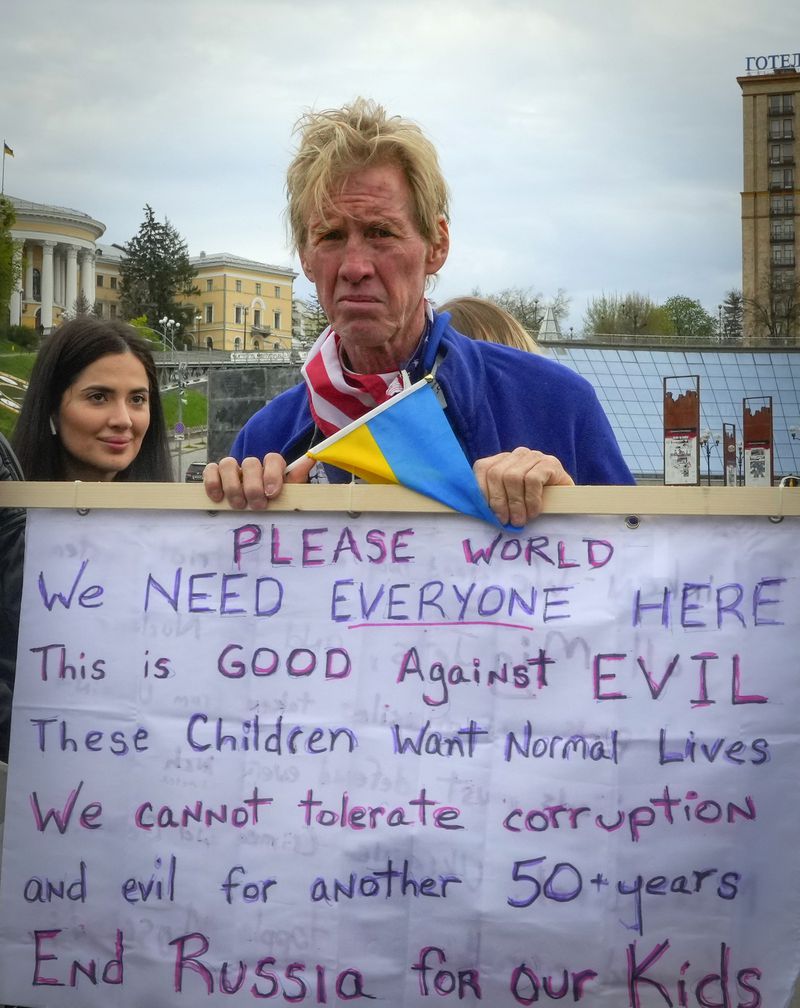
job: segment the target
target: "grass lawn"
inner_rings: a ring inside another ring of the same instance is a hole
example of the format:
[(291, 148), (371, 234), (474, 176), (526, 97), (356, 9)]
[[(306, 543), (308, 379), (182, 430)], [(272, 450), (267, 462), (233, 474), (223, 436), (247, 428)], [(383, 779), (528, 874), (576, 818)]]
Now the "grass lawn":
[(15, 353), (2, 350), (2, 344), (0, 344), (0, 372), (4, 372), (21, 378), (28, 379), (30, 375), (36, 355), (34, 352), (21, 352)]
[[(186, 428), (201, 427), (207, 427), (207, 396), (187, 387), (184, 391), (186, 401), (183, 407), (183, 414), (182, 419)], [(178, 413), (177, 388), (162, 394), (162, 401), (167, 428), (171, 431), (178, 419)]]
[[(36, 355), (32, 352), (11, 352), (7, 345), (0, 343), (0, 373), (4, 373), (27, 380), (30, 375)], [(17, 413), (0, 404), (0, 430), (6, 437), (10, 436), (16, 424)]]

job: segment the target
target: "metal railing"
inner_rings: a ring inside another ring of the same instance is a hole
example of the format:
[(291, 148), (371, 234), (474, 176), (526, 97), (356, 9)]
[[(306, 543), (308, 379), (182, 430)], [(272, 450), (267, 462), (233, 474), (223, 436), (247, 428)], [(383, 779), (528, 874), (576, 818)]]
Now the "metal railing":
[(537, 342), (546, 347), (590, 347), (607, 346), (655, 351), (678, 348), (707, 351), (732, 351), (765, 349), (774, 350), (791, 350), (800, 351), (800, 341), (789, 336), (778, 342), (774, 339), (745, 336), (730, 337), (702, 340), (695, 337), (686, 337), (671, 335), (593, 334), (585, 335), (574, 334), (572, 338), (561, 336), (557, 338), (537, 337)]

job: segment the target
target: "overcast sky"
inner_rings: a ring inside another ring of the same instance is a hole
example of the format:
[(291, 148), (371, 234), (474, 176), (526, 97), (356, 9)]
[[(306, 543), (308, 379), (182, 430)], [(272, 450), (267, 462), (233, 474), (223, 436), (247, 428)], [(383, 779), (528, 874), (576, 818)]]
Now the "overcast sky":
[[(226, 252), (300, 269), (288, 248), (283, 220), (285, 170), (293, 149), (292, 126), (306, 109), (337, 107), (360, 93), (419, 123), (436, 144), (452, 192), (451, 253), (434, 290), (435, 299), (518, 286), (551, 297), (562, 286), (571, 298), (569, 324), (580, 329), (588, 300), (603, 293), (641, 292), (659, 302), (676, 293), (699, 299), (713, 315), (728, 289), (740, 286), (741, 93), (735, 77), (744, 73), (746, 57), (800, 51), (800, 2), (790, 0), (353, 0), (0, 0), (0, 132), (16, 154), (5, 162), (5, 193), (36, 202), (59, 204), (83, 211), (106, 225), (102, 243), (124, 243), (137, 232), (146, 202), (175, 225), (193, 253)], [(312, 289), (301, 275), (295, 289), (302, 297)]]

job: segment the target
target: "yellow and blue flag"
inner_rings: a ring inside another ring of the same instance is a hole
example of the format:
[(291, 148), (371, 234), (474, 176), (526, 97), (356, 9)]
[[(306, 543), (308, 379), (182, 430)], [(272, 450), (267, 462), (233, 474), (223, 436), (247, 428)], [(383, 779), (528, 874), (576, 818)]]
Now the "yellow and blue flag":
[(432, 386), (432, 379), (427, 378), (415, 383), (308, 451), (310, 457), (345, 470), (370, 483), (398, 484), (414, 490), (464, 514), (498, 525), (499, 521), (487, 504), (464, 452), (446, 418)]

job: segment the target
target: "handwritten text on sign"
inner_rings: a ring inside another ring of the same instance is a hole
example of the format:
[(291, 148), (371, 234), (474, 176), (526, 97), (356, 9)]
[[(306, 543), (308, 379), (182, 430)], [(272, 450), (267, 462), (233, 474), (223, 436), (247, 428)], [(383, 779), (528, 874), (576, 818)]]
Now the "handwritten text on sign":
[(261, 1001), (313, 1005), (377, 1000), (392, 1005), (579, 1003), (594, 1006), (778, 1006), (786, 1002), (798, 964), (798, 805), (793, 799), (798, 769), (798, 632), (797, 523), (747, 519), (645, 519), (633, 530), (618, 518), (545, 518), (515, 537), (459, 517), (38, 512), (30, 516), (0, 908), (0, 1001), (59, 1005), (185, 1005)]

